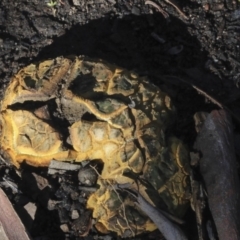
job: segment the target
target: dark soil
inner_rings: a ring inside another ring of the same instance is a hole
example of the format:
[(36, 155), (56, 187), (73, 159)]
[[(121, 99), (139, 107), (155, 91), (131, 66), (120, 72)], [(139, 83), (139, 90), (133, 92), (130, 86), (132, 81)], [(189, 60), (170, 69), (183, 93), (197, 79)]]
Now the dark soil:
[[(0, 97), (2, 97), (5, 89), (11, 77), (21, 68), (32, 62), (44, 60), (58, 56), (79, 55), (86, 55), (93, 58), (101, 58), (125, 68), (136, 71), (141, 75), (147, 75), (151, 81), (170, 94), (173, 99), (178, 110), (178, 117), (174, 129), (176, 135), (192, 148), (196, 135), (194, 127), (193, 114), (198, 111), (209, 111), (223, 106), (228, 108), (232, 113), (235, 125), (236, 139), (239, 139), (240, 99), (240, 14), (239, 3), (235, 0), (193, 1), (187, 0), (176, 2), (171, 1), (181, 9), (187, 17), (187, 19), (168, 3), (156, 0), (155, 3), (162, 7), (170, 15), (167, 19), (154, 6), (146, 5), (143, 0), (56, 0), (53, 5), (49, 6), (49, 0), (20, 0), (16, 1), (0, 0)], [(58, 191), (58, 198), (64, 199), (64, 204), (69, 204), (66, 192), (63, 185), (59, 183), (59, 179), (47, 176), (47, 169), (37, 169), (25, 167), (20, 179), (13, 169), (2, 164), (0, 171), (0, 178), (3, 182), (3, 176), (9, 176), (12, 182), (19, 183), (18, 188), (21, 192), (16, 193), (10, 188), (4, 188), (17, 209), (29, 201), (36, 203), (37, 209), (34, 221), (29, 220), (29, 216), (25, 217), (30, 222), (26, 226), (33, 239), (114, 239), (113, 235), (100, 236), (93, 228), (87, 237), (78, 237), (74, 231), (65, 233), (60, 228), (63, 222), (70, 221), (69, 217), (59, 216), (57, 209), (50, 211), (47, 203)], [(69, 174), (61, 176), (62, 182), (69, 184), (68, 189), (74, 188), (74, 177)], [(47, 188), (38, 187), (39, 180), (31, 181), (35, 173), (48, 181)], [(196, 226), (189, 224), (186, 230), (192, 240), (196, 234)], [(207, 94), (219, 102), (218, 106), (205, 95)], [(193, 215), (190, 211), (186, 217), (186, 221), (193, 219)], [(206, 94), (202, 96), (192, 85), (196, 86)], [(154, 239), (160, 236), (156, 233), (146, 237)]]

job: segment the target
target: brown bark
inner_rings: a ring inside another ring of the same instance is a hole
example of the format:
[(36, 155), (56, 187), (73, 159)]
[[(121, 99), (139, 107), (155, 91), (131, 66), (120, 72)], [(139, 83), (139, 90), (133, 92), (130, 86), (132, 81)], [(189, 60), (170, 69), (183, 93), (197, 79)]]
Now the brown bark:
[(204, 180), (207, 189), (209, 206), (217, 228), (218, 235), (220, 240), (224, 240), (229, 239), (234, 240), (240, 239), (240, 221), (239, 217), (240, 207), (239, 184), (234, 147), (232, 124), (230, 116), (223, 110), (215, 110), (210, 113), (205, 121), (204, 125), (199, 134), (195, 146), (195, 148), (201, 152), (202, 158), (200, 161), (200, 170)]
[(25, 229), (21, 221), (15, 211), (12, 205), (7, 197), (4, 192), (0, 188), (0, 239), (7, 240), (28, 240), (30, 239), (27, 234)]

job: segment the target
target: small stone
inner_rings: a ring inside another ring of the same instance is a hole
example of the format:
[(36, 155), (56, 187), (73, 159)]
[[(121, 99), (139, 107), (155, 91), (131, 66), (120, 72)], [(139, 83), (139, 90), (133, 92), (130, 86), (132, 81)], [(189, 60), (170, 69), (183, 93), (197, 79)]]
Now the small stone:
[(71, 213), (71, 218), (74, 220), (78, 218), (79, 218), (79, 214), (77, 210), (73, 210)]
[(39, 189), (39, 190), (43, 190), (44, 188), (48, 186), (48, 180), (42, 176), (38, 174), (33, 172), (32, 174), (36, 181), (37, 185)]
[(93, 165), (93, 160), (92, 162), (87, 165), (86, 165), (79, 170), (78, 175), (78, 179), (81, 185), (82, 184), (86, 186), (92, 186), (96, 183), (98, 176), (96, 170), (93, 169), (94, 163)]
[(80, 195), (76, 192), (72, 192), (70, 195), (72, 200), (77, 200), (79, 196)]
[(37, 208), (35, 204), (31, 202), (30, 202), (24, 206), (24, 208), (28, 213), (31, 217), (33, 221), (35, 219), (35, 215), (36, 211)]
[(60, 229), (65, 233), (69, 232), (69, 228), (67, 224), (62, 224), (61, 226), (60, 224)]
[(58, 201), (50, 199), (49, 199), (47, 207), (49, 211), (50, 209), (50, 211), (56, 209), (56, 205), (60, 203), (62, 201)]
[(54, 169), (63, 170), (72, 171), (79, 170), (81, 167), (81, 165), (73, 163), (63, 162), (61, 160), (61, 162), (54, 160), (53, 160), (50, 162), (49, 169)]
[(73, 5), (76, 6), (80, 6), (81, 4), (80, 5), (80, 0), (73, 0)]
[(132, 14), (136, 15), (140, 15), (141, 11), (140, 13), (140, 9), (134, 6), (133, 6), (131, 11), (132, 13)]
[(182, 52), (183, 48), (184, 48), (183, 45), (178, 45), (180, 46), (174, 46), (169, 49), (168, 52), (170, 55), (177, 55)]

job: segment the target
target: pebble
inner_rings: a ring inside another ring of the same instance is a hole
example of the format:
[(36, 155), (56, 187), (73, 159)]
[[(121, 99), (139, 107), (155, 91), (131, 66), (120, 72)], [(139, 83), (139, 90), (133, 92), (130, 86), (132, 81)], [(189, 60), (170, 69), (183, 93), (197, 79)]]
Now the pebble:
[(69, 232), (69, 229), (67, 224), (62, 224), (61, 226), (60, 224), (60, 229), (65, 233)]
[(79, 214), (77, 210), (73, 210), (71, 213), (71, 218), (74, 220), (78, 218), (79, 218)]
[(140, 15), (141, 11), (140, 13), (140, 9), (134, 6), (133, 5), (131, 12), (132, 14), (136, 15)]
[(73, 0), (73, 5), (76, 6), (80, 6), (81, 4), (80, 5), (80, 0)]

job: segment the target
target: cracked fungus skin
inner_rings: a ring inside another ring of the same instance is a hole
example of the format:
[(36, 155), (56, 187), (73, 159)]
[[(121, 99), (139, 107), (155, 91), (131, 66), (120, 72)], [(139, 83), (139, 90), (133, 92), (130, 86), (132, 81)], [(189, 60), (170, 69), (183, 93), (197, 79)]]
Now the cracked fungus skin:
[(22, 69), (11, 80), (1, 104), (1, 123), (2, 127), (1, 142), (1, 151), (5, 158), (18, 168), (23, 161), (34, 166), (47, 166), (52, 159), (63, 161), (101, 160), (104, 164), (103, 169), (97, 183), (99, 188), (88, 200), (87, 207), (93, 210), (93, 216), (96, 220), (96, 227), (100, 232), (115, 231), (119, 236), (128, 237), (157, 228), (138, 207), (127, 193), (123, 191), (117, 191), (114, 186), (129, 183), (134, 187), (152, 204), (165, 207), (166, 211), (178, 216), (183, 215), (188, 204), (188, 153), (182, 142), (173, 136), (165, 136), (165, 131), (171, 124), (175, 111), (170, 98), (157, 87), (152, 84), (144, 77), (140, 77), (134, 73), (107, 63), (101, 60), (93, 60), (83, 56), (65, 58), (61, 57), (30, 65)]

